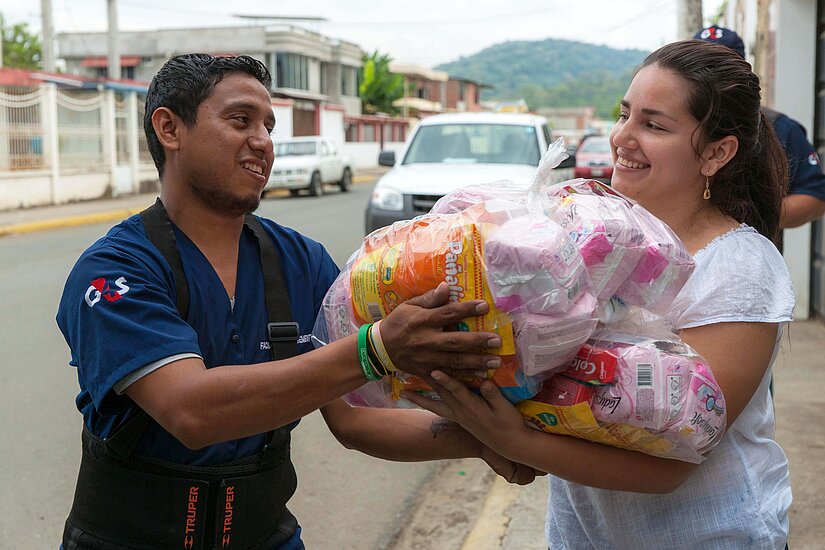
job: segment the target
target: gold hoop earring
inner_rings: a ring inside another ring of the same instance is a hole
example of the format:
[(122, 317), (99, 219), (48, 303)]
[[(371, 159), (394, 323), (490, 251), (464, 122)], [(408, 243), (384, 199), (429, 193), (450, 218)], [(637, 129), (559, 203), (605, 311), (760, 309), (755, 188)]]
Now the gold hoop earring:
[(711, 193), (709, 187), (709, 177), (710, 176), (706, 175), (706, 183), (703, 195), (703, 199), (708, 201), (711, 197)]

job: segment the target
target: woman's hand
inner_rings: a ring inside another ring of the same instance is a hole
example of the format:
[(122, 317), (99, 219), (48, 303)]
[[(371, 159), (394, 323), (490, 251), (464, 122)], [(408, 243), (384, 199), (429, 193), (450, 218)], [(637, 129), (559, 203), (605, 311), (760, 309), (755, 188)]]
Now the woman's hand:
[(446, 329), (467, 318), (485, 314), (490, 308), (486, 302), (478, 300), (458, 303), (449, 301), (449, 286), (443, 282), (435, 289), (405, 302), (396, 307), (380, 324), (381, 339), (392, 361), (399, 370), (422, 377), (431, 383), (429, 375), (435, 369), (441, 369), (451, 373), (460, 370), (469, 370), (475, 373), (485, 372), (488, 368), (497, 368), (501, 363), (499, 357), (485, 352), (486, 349), (499, 347), (502, 341), (497, 334), (485, 332), (465, 332)]
[(504, 457), (486, 446), (483, 445), (480, 458), (486, 462), (491, 469), (509, 483), (520, 485), (526, 485), (532, 483), (537, 476), (543, 476), (547, 473), (535, 469), (529, 466), (515, 462)]
[(481, 385), (481, 397), (473, 393), (461, 382), (440, 371), (432, 371), (433, 389), (441, 396), (442, 401), (433, 400), (411, 392), (404, 392), (403, 397), (418, 406), (445, 418), (455, 421), (494, 451), (506, 457), (509, 449), (516, 445), (520, 437), (530, 431), (521, 414), (501, 393), (498, 388), (492, 381), (486, 380)]

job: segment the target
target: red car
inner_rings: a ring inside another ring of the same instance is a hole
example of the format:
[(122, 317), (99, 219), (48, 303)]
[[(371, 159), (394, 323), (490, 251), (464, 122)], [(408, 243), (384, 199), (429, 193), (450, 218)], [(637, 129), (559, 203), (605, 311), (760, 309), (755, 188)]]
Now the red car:
[(609, 143), (607, 136), (594, 136), (586, 139), (580, 144), (576, 152), (575, 161), (574, 177), (580, 178), (595, 179), (603, 182), (609, 184), (613, 171), (613, 161)]

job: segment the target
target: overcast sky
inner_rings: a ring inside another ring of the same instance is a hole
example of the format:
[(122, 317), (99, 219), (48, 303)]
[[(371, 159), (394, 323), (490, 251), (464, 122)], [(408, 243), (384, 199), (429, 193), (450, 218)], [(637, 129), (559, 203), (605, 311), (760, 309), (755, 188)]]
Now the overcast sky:
[[(293, 0), (289, 2), (242, 0), (223, 2), (205, 2), (201, 0), (118, 0), (118, 19), (121, 30), (240, 25), (251, 24), (243, 19), (235, 18), (232, 14), (321, 17), (327, 21), (300, 24), (325, 35), (356, 43), (367, 51), (377, 50), (390, 54), (396, 62), (433, 66), (478, 52), (488, 46), (510, 40), (568, 39), (620, 48), (653, 49), (676, 38), (677, 20), (677, 0), (415, 0)], [(51, 0), (55, 32), (105, 31), (107, 23), (107, 4), (105, 0)], [(39, 31), (41, 27), (40, 0), (0, 0), (0, 11), (8, 22), (28, 22), (33, 30)], [(716, 12), (722, 0), (703, 0), (705, 18)]]

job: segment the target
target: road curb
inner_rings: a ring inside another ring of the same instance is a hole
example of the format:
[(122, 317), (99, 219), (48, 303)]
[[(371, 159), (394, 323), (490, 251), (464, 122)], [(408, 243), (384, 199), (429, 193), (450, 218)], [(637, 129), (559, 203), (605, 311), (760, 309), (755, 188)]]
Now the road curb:
[(506, 536), (510, 519), (508, 511), (517, 500), (519, 492), (519, 486), (508, 482), (498, 475), (493, 482), (479, 515), (475, 523), (468, 534), (460, 550), (497, 550), (501, 548), (502, 540)]
[(0, 226), (0, 236), (15, 234), (23, 234), (46, 230), (71, 227), (122, 220), (140, 212), (146, 208), (146, 205), (138, 208), (122, 209), (98, 213), (73, 216), (43, 220), (40, 221)]
[[(71, 227), (122, 220), (140, 212), (152, 204), (150, 203), (138, 208), (119, 209), (91, 214), (76, 215), (23, 223), (0, 226), (0, 237), (15, 234), (24, 234), (47, 230)], [(374, 183), (379, 176), (371, 175), (353, 175), (353, 184)], [(272, 193), (280, 190), (272, 190), (267, 193)]]

